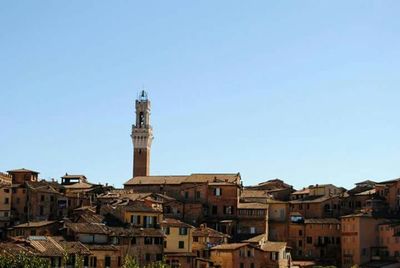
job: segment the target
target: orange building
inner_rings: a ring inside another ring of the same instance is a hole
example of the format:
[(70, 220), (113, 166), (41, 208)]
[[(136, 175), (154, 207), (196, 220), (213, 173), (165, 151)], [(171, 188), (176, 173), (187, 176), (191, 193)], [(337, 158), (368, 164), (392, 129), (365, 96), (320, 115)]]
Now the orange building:
[(289, 226), (289, 237), (288, 241), (289, 245), (293, 250), (292, 251), (293, 258), (298, 260), (307, 259), (314, 260), (321, 264), (338, 265), (340, 264), (341, 250), (340, 252), (341, 242), (341, 236), (340, 221), (334, 218), (316, 219), (304, 219), (296, 218), (296, 220), (292, 220)]
[(211, 248), (211, 259), (214, 264), (215, 268), (249, 268), (268, 267), (269, 261), (268, 254), (264, 251), (259, 248), (248, 243), (233, 243), (231, 244), (222, 244)]
[(399, 261), (400, 259), (400, 223), (397, 219), (396, 221), (389, 221), (378, 225), (379, 239), (379, 247), (375, 248), (372, 253), (375, 258), (382, 259), (389, 259)]
[(390, 213), (395, 214), (400, 212), (400, 179), (393, 179), (395, 180), (391, 180), (378, 183), (375, 186), (376, 193), (379, 197), (384, 198), (388, 206), (389, 210)]
[(370, 262), (373, 256), (373, 248), (379, 247), (380, 237), (379, 239), (378, 225), (386, 221), (385, 219), (377, 218), (373, 217), (371, 214), (359, 213), (357, 214), (352, 214), (341, 217), (341, 228), (342, 250), (342, 267), (350, 267), (354, 265), (361, 265)]
[(306, 197), (294, 200), (289, 201), (290, 205), (290, 212), (297, 212), (301, 214), (305, 218), (328, 218), (339, 217), (340, 213), (340, 201), (339, 196), (325, 196), (311, 195)]
[(240, 240), (247, 239), (256, 235), (268, 233), (268, 204), (256, 203), (238, 203), (238, 220), (237, 231), (238, 235), (237, 236)]
[(207, 225), (203, 224), (199, 227), (194, 229), (193, 234), (193, 240), (192, 251), (197, 254), (197, 258), (201, 258), (208, 259), (210, 256), (210, 249), (215, 246), (222, 244), (228, 243), (229, 236), (206, 226)]
[(12, 193), (11, 184), (11, 178), (8, 174), (0, 173), (0, 239), (4, 238), (6, 231), (7, 227), (11, 226), (10, 225), (11, 219), (11, 191)]
[(241, 190), (241, 178), (239, 173), (233, 174), (192, 174), (188, 176), (141, 176), (133, 178), (124, 184), (125, 190), (133, 190), (137, 192), (147, 193), (151, 192), (163, 194), (173, 198), (183, 203), (183, 211), (181, 211), (181, 218), (190, 223), (198, 225), (204, 222), (212, 228), (232, 236), (235, 234), (237, 211), (237, 207), (239, 199), (239, 194)]

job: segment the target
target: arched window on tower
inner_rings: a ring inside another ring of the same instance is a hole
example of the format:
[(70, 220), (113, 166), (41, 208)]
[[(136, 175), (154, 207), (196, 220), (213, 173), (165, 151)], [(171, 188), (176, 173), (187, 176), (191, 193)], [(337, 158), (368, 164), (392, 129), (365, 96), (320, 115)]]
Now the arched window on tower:
[(140, 112), (139, 117), (139, 126), (140, 128), (144, 128), (145, 126), (145, 120), (144, 113), (142, 112)]

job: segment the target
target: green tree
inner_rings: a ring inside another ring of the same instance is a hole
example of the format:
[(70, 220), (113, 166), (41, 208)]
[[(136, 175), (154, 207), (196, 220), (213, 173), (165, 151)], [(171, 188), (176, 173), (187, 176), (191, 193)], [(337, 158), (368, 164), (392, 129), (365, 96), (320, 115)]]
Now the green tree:
[(126, 255), (124, 260), (124, 264), (120, 267), (123, 268), (140, 268), (139, 264), (136, 261), (132, 256)]
[(140, 266), (137, 262), (132, 256), (126, 255), (124, 262), (124, 263), (122, 266), (122, 268), (169, 268), (171, 267), (167, 264), (166, 264), (165, 260), (161, 261), (154, 262), (142, 267), (140, 267)]
[(34, 255), (28, 254), (24, 252), (20, 252), (15, 255), (10, 255), (3, 252), (0, 256), (0, 268), (49, 268), (50, 264), (48, 260)]

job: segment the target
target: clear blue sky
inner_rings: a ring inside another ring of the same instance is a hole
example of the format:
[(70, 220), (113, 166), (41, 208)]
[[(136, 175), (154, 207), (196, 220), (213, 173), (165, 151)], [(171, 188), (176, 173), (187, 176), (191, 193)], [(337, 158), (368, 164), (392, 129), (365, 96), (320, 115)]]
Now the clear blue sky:
[(129, 136), (134, 117), (134, 99), (143, 85), (148, 90), (152, 103), (152, 122), (155, 137), (152, 150), (151, 174), (188, 174), (194, 172), (240, 172), (246, 185), (278, 177), (299, 188), (317, 183), (334, 183), (346, 188), (363, 179), (383, 180), (400, 176), (400, 104), (400, 1), (125, 1), (0, 1), (0, 171), (23, 167), (38, 170), (44, 178), (58, 178), (65, 173), (84, 173), (92, 182), (108, 182), (118, 187), (131, 176), (132, 144)]

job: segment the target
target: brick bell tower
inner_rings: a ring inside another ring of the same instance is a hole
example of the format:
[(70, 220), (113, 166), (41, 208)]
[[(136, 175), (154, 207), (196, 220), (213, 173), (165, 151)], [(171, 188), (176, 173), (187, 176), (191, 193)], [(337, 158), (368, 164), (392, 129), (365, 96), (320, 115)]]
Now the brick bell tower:
[(133, 177), (140, 176), (149, 176), (150, 170), (150, 153), (152, 141), (153, 139), (152, 128), (150, 124), (150, 100), (149, 100), (146, 92), (143, 89), (140, 93), (138, 98), (135, 103), (136, 115), (136, 124), (132, 125), (132, 131), (131, 136), (134, 148), (133, 153)]

